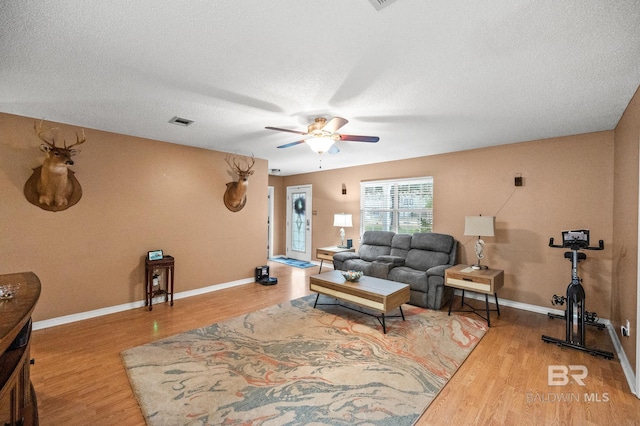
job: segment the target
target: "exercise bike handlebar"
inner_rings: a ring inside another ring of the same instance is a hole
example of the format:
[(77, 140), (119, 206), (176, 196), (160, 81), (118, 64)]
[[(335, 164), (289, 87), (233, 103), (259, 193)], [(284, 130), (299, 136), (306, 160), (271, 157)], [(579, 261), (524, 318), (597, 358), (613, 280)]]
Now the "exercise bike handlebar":
[(566, 242), (561, 245), (555, 245), (553, 236), (549, 241), (549, 247), (558, 248), (569, 248), (573, 250), (604, 250), (604, 240), (599, 240), (598, 246), (589, 246), (585, 245), (583, 241), (572, 241)]

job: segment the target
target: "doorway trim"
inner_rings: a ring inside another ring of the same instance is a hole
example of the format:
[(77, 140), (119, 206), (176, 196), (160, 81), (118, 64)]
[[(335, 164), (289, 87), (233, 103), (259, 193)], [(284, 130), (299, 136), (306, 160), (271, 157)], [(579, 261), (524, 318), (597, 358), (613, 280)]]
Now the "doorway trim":
[[(308, 185), (287, 186), (286, 191), (286, 257), (298, 260), (307, 261), (311, 261), (312, 253), (312, 231), (313, 227), (312, 218), (312, 184), (306, 184)], [(304, 222), (305, 232), (304, 240), (305, 246), (304, 251), (297, 250), (293, 250), (292, 245), (292, 221), (293, 211), (291, 198), (294, 193), (305, 192), (305, 224)]]
[(274, 236), (274, 227), (273, 223), (274, 219), (274, 186), (268, 186), (268, 206), (267, 229), (267, 259), (273, 258)]

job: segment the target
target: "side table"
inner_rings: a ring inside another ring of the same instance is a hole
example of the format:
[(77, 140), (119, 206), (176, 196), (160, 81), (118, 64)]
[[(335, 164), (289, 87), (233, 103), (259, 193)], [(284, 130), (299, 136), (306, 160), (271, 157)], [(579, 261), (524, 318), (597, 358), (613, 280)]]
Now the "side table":
[[(497, 292), (504, 284), (504, 271), (496, 269), (474, 269), (467, 265), (459, 264), (445, 270), (445, 285), (462, 290), (462, 296), (461, 309), (466, 305), (471, 310), (458, 310), (453, 312), (470, 312), (474, 313), (487, 321), (488, 326), (490, 327), (490, 311), (495, 311), (500, 315)], [(485, 295), (485, 307), (486, 317), (481, 315), (478, 310), (464, 301), (464, 297), (465, 291), (471, 291)], [(494, 295), (496, 305), (496, 309), (489, 309), (488, 295)], [(451, 297), (449, 305), (449, 316), (452, 311), (453, 297)]]
[[(145, 259), (146, 293), (145, 306), (148, 306), (148, 310), (152, 310), (152, 301), (154, 296), (164, 294), (165, 296), (165, 302), (169, 301), (169, 295), (170, 297), (170, 305), (173, 306), (174, 284), (174, 259), (172, 256), (164, 255), (162, 259), (154, 260)], [(153, 271), (162, 268), (167, 270), (167, 289), (165, 290), (160, 289), (156, 291), (153, 291), (153, 284), (152, 279)]]
[(355, 252), (355, 248), (350, 248), (334, 246), (319, 248), (316, 249), (316, 258), (321, 260), (320, 268), (318, 273), (321, 273), (323, 262), (325, 260), (333, 261), (333, 256), (338, 253), (343, 252)]

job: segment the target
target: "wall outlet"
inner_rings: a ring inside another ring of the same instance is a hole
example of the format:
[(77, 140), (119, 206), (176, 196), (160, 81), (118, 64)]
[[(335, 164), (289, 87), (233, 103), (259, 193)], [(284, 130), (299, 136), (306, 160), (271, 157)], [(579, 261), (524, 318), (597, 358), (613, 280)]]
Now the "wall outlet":
[(625, 325), (621, 326), (621, 333), (623, 337), (629, 337), (630, 335), (630, 321), (628, 320), (627, 319)]

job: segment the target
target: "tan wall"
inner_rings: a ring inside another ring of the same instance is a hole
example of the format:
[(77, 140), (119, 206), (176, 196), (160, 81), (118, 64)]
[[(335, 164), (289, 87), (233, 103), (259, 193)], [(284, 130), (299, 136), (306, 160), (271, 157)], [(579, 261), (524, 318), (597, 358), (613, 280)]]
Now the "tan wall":
[[(563, 250), (548, 247), (549, 238), (561, 239), (561, 230), (590, 228), (593, 244), (604, 239), (606, 250), (588, 252), (588, 260), (580, 265), (587, 297), (587, 310), (597, 312), (600, 317), (607, 318), (611, 315), (612, 224), (613, 181), (613, 131), (603, 132), (515, 144), (364, 166), (284, 177), (285, 186), (311, 184), (313, 191), (313, 247), (336, 245), (339, 241), (338, 230), (332, 226), (333, 214), (343, 212), (354, 214), (354, 228), (346, 228), (347, 238), (352, 238), (357, 245), (359, 238), (359, 182), (367, 180), (425, 176), (434, 176), (434, 232), (451, 234), (462, 243), (459, 262), (475, 263), (474, 238), (463, 235), (464, 215), (496, 215), (497, 236), (485, 239), (487, 244), (485, 264), (505, 270), (505, 286), (498, 296), (511, 300), (551, 308), (550, 302), (552, 294), (564, 294), (570, 281), (570, 263), (563, 258)], [(514, 187), (515, 173), (523, 173), (524, 187)], [(343, 182), (347, 188), (347, 195), (340, 195)]]
[[(639, 171), (640, 121), (640, 90), (632, 99), (624, 114), (615, 130), (614, 197), (614, 238), (615, 244), (613, 252), (614, 263), (612, 287), (612, 323), (633, 369), (636, 368), (637, 335), (635, 330), (638, 323), (637, 313), (638, 269), (638, 215)], [(620, 332), (620, 327), (627, 319), (631, 322), (631, 337), (621, 337)]]
[(286, 204), (286, 189), (283, 177), (270, 175), (268, 181), (270, 186), (274, 186), (274, 208), (273, 227), (274, 231), (273, 252), (273, 256), (285, 255), (286, 251), (285, 243), (286, 239), (285, 232)]
[[(225, 162), (224, 153), (86, 129), (87, 142), (82, 146), (73, 169), (83, 189), (83, 196), (79, 203), (65, 211), (49, 212), (28, 203), (23, 194), (23, 187), (33, 168), (41, 164), (44, 154), (38, 150), (40, 143), (33, 130), (34, 119), (0, 113), (0, 195), (0, 274), (34, 270), (42, 281), (42, 294), (34, 315), (34, 320), (42, 320), (131, 302), (144, 300), (144, 257), (149, 250), (162, 249), (176, 259), (176, 292), (253, 277), (254, 268), (266, 261), (267, 165), (266, 160), (257, 160), (249, 185), (247, 206), (237, 214), (227, 210), (222, 201), (226, 183), (235, 179)], [(76, 127), (52, 123), (44, 123), (59, 128), (59, 135), (69, 140), (75, 140)], [(245, 235), (251, 235), (251, 244), (247, 244)]]

